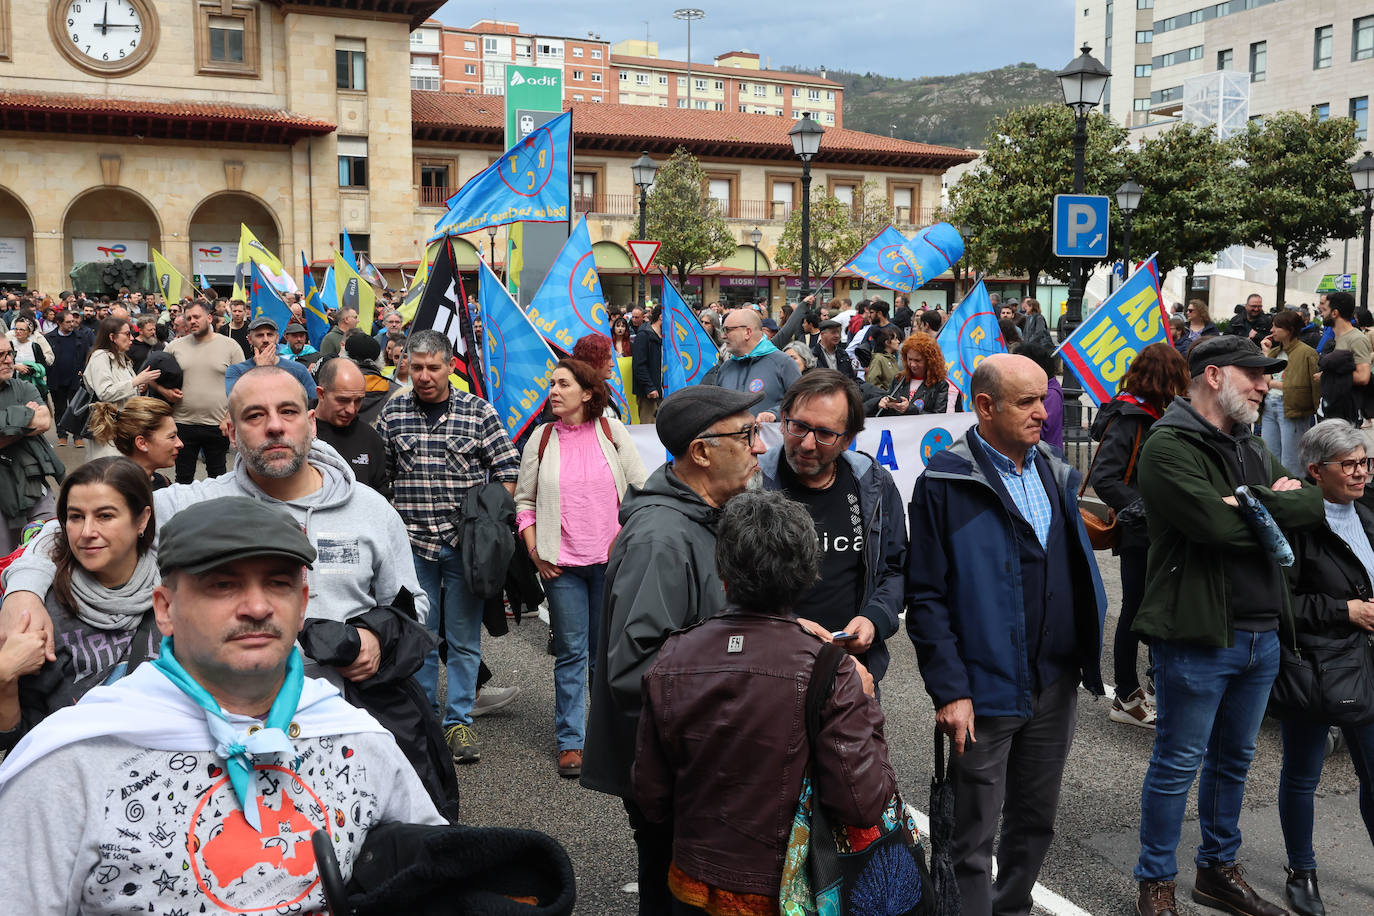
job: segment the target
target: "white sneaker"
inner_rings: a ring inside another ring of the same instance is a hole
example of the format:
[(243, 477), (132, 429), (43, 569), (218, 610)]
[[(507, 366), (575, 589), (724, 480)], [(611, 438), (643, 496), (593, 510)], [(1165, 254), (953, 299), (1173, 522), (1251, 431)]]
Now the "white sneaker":
[(1119, 696), (1115, 698), (1109, 711), (1109, 718), (1115, 722), (1151, 729), (1155, 729), (1156, 713), (1152, 706), (1148, 704), (1144, 691), (1138, 687), (1123, 702)]
[(481, 688), (470, 713), (473, 718), (500, 710), (513, 703), (520, 694), (521, 690), (520, 686), (504, 687), (487, 687)]

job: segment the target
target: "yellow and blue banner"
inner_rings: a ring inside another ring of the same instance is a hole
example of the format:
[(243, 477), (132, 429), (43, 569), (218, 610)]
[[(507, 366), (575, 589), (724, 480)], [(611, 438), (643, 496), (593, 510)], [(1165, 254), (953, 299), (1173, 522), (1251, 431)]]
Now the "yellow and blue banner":
[(1146, 345), (1169, 340), (1167, 313), (1161, 296), (1155, 256), (1151, 256), (1113, 293), (1097, 307), (1061, 345), (1056, 352), (1080, 381), (1094, 404), (1099, 406), (1113, 398), (1133, 359)]
[(1008, 352), (999, 327), (996, 310), (992, 306), (984, 282), (980, 279), (949, 316), (936, 340), (946, 361), (946, 377), (967, 399), (969, 395), (969, 382), (974, 371), (981, 361), (991, 355)]
[(431, 240), (445, 234), (460, 235), (495, 226), (524, 221), (539, 222), (566, 222), (570, 211), (571, 112), (566, 112), (536, 129), (505, 152), (497, 161), (464, 184), (446, 203), (448, 211), (436, 224)]
[(699, 383), (715, 364), (719, 352), (709, 335), (673, 285), (667, 275), (663, 273), (662, 314), (663, 343), (662, 360), (664, 395), (669, 395), (683, 388)]
[(265, 273), (256, 263), (250, 262), (249, 268), (250, 272), (249, 300), (251, 320), (266, 316), (276, 323), (278, 331), (282, 331), (291, 320), (290, 310)]
[(538, 416), (546, 401), (557, 357), (539, 332), (505, 289), (498, 278), (483, 261), (480, 268), (479, 303), (483, 323), (485, 380), (489, 399), (512, 439), (518, 440)]
[(317, 348), (329, 329), (329, 323), (326, 313), (326, 307), (321, 293), (315, 284), (305, 254), (301, 251), (301, 258), (305, 288), (301, 304), (306, 321), (306, 327), (310, 344)]
[(844, 267), (874, 284), (909, 294), (939, 276), (963, 256), (964, 243), (957, 230), (947, 223), (940, 223), (926, 228), (909, 240), (890, 225), (866, 244)]
[(178, 302), (181, 297), (181, 289), (185, 278), (155, 247), (151, 251), (158, 288), (166, 303)]
[(231, 294), (232, 299), (248, 300), (246, 282), (250, 280), (249, 263), (256, 264), (263, 269), (263, 276), (274, 288), (294, 292), (294, 281), (290, 277), (281, 260), (261, 243), (246, 225), (241, 223), (241, 235), (237, 253), (234, 282)]
[(347, 261), (343, 253), (336, 250), (333, 269), (336, 300), (338, 309), (348, 308), (357, 309), (359, 318), (357, 327), (371, 335), (375, 309), (375, 293), (371, 285), (365, 282), (354, 266)]
[(438, 255), (442, 242), (436, 241), (427, 246), (423, 252), (421, 261), (407, 287), (402, 304), (398, 310), (402, 316), (404, 324), (410, 324), (415, 318), (430, 272), (430, 265)]

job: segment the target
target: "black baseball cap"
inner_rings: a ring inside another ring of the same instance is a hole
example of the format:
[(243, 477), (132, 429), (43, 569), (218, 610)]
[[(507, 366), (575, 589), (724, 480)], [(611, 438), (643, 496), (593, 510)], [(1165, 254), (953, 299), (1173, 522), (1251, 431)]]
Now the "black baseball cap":
[(1267, 373), (1277, 372), (1287, 366), (1287, 360), (1267, 357), (1253, 341), (1247, 338), (1233, 335), (1224, 335), (1199, 339), (1188, 351), (1188, 360), (1191, 376), (1201, 375), (1208, 366), (1236, 366), (1246, 368), (1258, 368)]

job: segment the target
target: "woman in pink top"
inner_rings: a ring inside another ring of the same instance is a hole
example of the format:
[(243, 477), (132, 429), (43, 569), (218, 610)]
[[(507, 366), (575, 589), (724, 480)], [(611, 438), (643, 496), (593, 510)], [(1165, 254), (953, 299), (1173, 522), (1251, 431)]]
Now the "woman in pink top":
[(602, 417), (611, 396), (601, 371), (579, 360), (560, 360), (552, 376), (549, 403), (556, 420), (536, 429), (526, 444), (515, 495), (518, 529), (546, 587), (555, 649), (555, 722), (559, 775), (570, 778), (580, 775), (585, 726), (589, 644), (594, 646), (609, 552), (619, 529), (619, 504), (628, 486), (641, 486), (648, 475), (626, 428), (616, 419)]

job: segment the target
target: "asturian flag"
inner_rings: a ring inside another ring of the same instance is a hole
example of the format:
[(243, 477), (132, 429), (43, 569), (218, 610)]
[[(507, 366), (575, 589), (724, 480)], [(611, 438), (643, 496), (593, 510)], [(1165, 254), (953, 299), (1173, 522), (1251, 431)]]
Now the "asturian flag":
[(305, 254), (301, 251), (301, 258), (305, 288), (302, 301), (302, 308), (306, 321), (306, 327), (310, 344), (318, 348), (324, 336), (328, 333), (329, 325), (322, 294), (315, 284)]
[(491, 227), (516, 222), (566, 222), (570, 211), (572, 129), (570, 112), (566, 112), (536, 129), (504, 153), (497, 161), (463, 185), (446, 203), (448, 211), (436, 224), (431, 239), (444, 235), (460, 235)]
[(1167, 313), (1160, 293), (1156, 262), (1153, 254), (1113, 293), (1096, 308), (1060, 346), (1056, 352), (1080, 381), (1094, 404), (1099, 406), (1115, 397), (1120, 382), (1137, 354), (1149, 344), (1169, 340)]
[(484, 363), (488, 397), (513, 441), (519, 440), (540, 413), (547, 398), (552, 374), (557, 364), (557, 356), (486, 263), (482, 261), (480, 269), (479, 303), (483, 319)]
[(1001, 333), (996, 311), (992, 306), (984, 282), (980, 279), (964, 299), (949, 316), (936, 341), (945, 357), (947, 378), (967, 399), (969, 395), (969, 382), (974, 371), (981, 361), (991, 355), (1008, 352)]
[(691, 385), (698, 384), (715, 364), (719, 352), (708, 333), (687, 305), (665, 273), (663, 279), (663, 312), (662, 319), (663, 337), (662, 360), (664, 391), (665, 396)]

